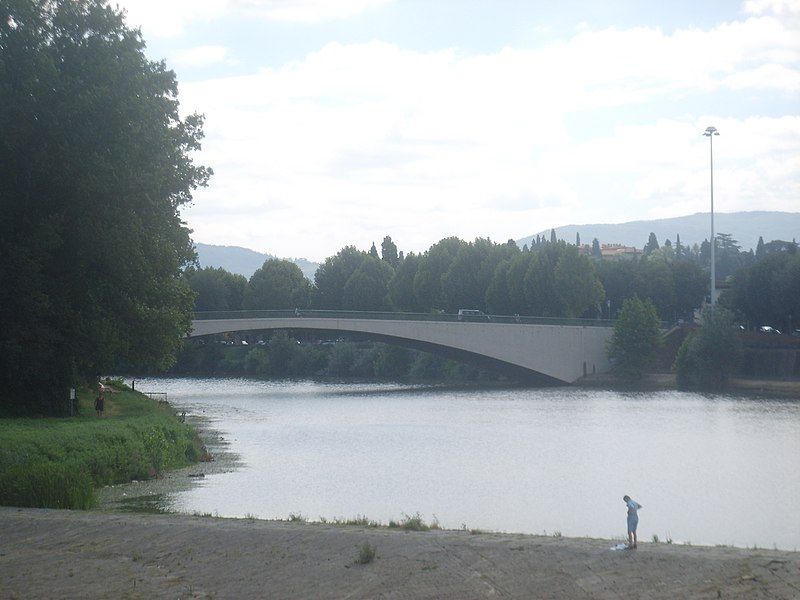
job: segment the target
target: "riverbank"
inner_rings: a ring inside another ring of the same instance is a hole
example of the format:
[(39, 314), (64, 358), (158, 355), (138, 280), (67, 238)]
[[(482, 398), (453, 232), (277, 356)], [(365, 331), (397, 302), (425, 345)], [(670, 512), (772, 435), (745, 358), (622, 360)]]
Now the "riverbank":
[(106, 388), (103, 416), (96, 416), (94, 408), (94, 391), (87, 389), (79, 390), (77, 415), (69, 418), (0, 418), (0, 505), (60, 508), (91, 508), (95, 503), (95, 489), (105, 485), (155, 477), (166, 470), (195, 462), (203, 457), (204, 449), (196, 431), (178, 418), (170, 406), (120, 385), (117, 389)]
[[(168, 515), (138, 515), (30, 509), (0, 508), (0, 598), (238, 598), (265, 597), (288, 598), (480, 598), (488, 596), (511, 598), (797, 598), (800, 593), (800, 552), (640, 543), (638, 551), (613, 551), (609, 540), (452, 531), (409, 532), (380, 528)], [(356, 565), (359, 549), (365, 542), (376, 549), (374, 561)]]

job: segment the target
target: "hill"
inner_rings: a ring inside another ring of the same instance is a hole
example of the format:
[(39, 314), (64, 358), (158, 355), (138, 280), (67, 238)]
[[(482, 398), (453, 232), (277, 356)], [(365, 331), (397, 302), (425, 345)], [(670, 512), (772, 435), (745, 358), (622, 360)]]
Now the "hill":
[[(249, 279), (256, 270), (262, 266), (265, 261), (277, 257), (264, 253), (260, 253), (250, 249), (234, 246), (222, 246), (197, 243), (195, 246), (201, 267), (220, 267), (232, 273), (241, 274)], [(305, 276), (312, 281), (319, 264), (307, 260), (303, 258), (295, 259), (287, 259), (297, 264)]]
[[(708, 239), (710, 231), (710, 213), (697, 213), (692, 215), (665, 219), (634, 221), (616, 224), (600, 224), (568, 225), (555, 228), (556, 236), (573, 244), (579, 232), (582, 243), (589, 244), (595, 237), (602, 243), (615, 243), (642, 248), (646, 243), (650, 232), (655, 233), (660, 245), (668, 238), (674, 243), (676, 235), (680, 235), (682, 244), (687, 245), (698, 244)], [(760, 235), (766, 242), (777, 239), (790, 241), (795, 238), (800, 238), (800, 213), (756, 211), (729, 213), (715, 213), (715, 233), (730, 233), (740, 244), (743, 250), (755, 249)], [(549, 240), (551, 230), (544, 230), (517, 240), (518, 245), (528, 244), (537, 235), (544, 235)]]

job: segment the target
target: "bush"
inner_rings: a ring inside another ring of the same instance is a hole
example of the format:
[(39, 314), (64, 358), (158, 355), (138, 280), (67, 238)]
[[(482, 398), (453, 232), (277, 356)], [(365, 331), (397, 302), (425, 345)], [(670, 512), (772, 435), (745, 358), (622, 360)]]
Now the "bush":
[(367, 564), (373, 561), (375, 557), (376, 553), (376, 547), (372, 546), (367, 542), (365, 541), (360, 548), (358, 555), (355, 562), (358, 564)]
[(679, 349), (673, 369), (674, 369), (679, 387), (715, 390), (724, 388), (740, 363), (742, 354), (742, 348), (734, 326), (734, 314), (718, 306), (712, 310), (708, 307), (704, 310), (702, 326), (685, 340)]

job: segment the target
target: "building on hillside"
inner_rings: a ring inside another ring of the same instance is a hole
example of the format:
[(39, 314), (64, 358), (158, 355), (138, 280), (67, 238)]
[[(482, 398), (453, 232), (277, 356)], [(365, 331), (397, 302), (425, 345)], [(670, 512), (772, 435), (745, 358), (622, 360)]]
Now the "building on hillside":
[(642, 255), (642, 251), (634, 247), (630, 247), (619, 244), (601, 244), (601, 250), (602, 258), (605, 260), (627, 260), (634, 259)]

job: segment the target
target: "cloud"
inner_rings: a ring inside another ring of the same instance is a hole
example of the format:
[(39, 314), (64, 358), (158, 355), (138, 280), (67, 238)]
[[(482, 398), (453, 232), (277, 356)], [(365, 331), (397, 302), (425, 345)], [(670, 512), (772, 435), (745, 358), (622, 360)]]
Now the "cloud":
[(192, 67), (200, 67), (209, 66), (222, 63), (231, 64), (235, 63), (230, 56), (230, 50), (224, 46), (210, 45), (205, 45), (179, 51), (173, 57), (170, 62), (177, 66)]
[[(800, 71), (799, 33), (769, 13), (706, 30), (686, 29), (668, 34), (653, 28), (587, 30), (537, 50), (506, 48), (494, 53), (471, 55), (452, 49), (418, 53), (380, 42), (328, 45), (298, 61), (244, 76), (182, 84), (182, 106), (207, 114), (202, 162), (216, 169), (210, 188), (198, 191), (195, 205), (186, 214), (200, 241), (243, 245), (284, 255), (303, 255), (320, 260), (350, 242), (365, 248), (389, 233), (405, 250), (422, 250), (445, 235), (488, 236), (501, 241), (565, 223), (622, 221), (637, 218), (675, 216), (706, 209), (708, 173), (707, 140), (700, 133), (711, 124), (723, 133), (715, 142), (719, 211), (770, 209), (796, 210), (800, 189), (800, 116), (755, 117), (733, 110), (744, 93), (760, 108), (770, 106), (776, 92), (796, 98)], [(724, 115), (696, 108), (712, 105), (717, 98), (725, 98)], [(578, 116), (584, 127), (570, 126)]]
[(354, 17), (368, 10), (388, 4), (393, 0), (166, 0), (119, 0), (118, 4), (128, 12), (128, 24), (137, 27), (142, 27), (146, 37), (167, 38), (182, 36), (188, 24), (195, 22), (212, 22), (226, 16), (245, 18), (257, 17), (269, 21), (288, 22), (302, 24), (311, 24), (334, 20), (341, 20)]
[(246, 8), (251, 10), (268, 20), (298, 23), (317, 23), (325, 21), (347, 19), (373, 8), (388, 4), (392, 0), (239, 0), (239, 4)]
[(127, 23), (132, 26), (142, 28), (146, 37), (175, 37), (182, 34), (187, 23), (193, 21), (210, 22), (224, 15), (230, 8), (231, 2), (226, 0), (120, 0), (116, 3), (127, 11)]

